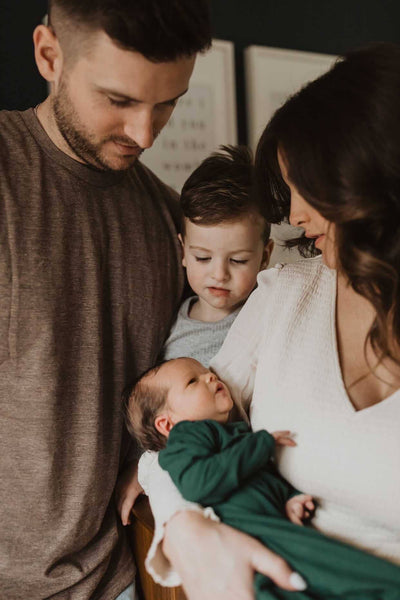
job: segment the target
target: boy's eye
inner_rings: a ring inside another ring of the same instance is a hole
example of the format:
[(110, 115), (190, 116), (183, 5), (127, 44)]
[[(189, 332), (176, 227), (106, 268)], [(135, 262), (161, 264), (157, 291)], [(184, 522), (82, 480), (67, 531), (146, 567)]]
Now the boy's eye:
[(210, 260), (210, 257), (201, 257), (195, 256), (195, 260), (199, 262), (205, 262)]
[(237, 259), (231, 259), (231, 262), (235, 264), (245, 264), (249, 261), (246, 259), (241, 260)]

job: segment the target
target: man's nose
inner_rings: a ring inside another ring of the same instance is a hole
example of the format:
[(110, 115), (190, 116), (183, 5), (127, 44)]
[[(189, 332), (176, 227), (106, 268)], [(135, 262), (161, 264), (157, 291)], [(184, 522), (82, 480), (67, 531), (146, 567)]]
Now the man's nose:
[(150, 148), (153, 144), (156, 135), (153, 114), (150, 108), (145, 107), (140, 110), (133, 113), (130, 119), (126, 124), (124, 130), (125, 134), (142, 149)]

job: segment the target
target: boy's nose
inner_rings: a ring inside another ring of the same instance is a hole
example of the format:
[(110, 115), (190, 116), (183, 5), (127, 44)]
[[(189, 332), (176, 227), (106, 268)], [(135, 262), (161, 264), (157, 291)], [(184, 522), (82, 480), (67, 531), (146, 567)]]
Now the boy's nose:
[(225, 264), (221, 262), (222, 263), (215, 263), (213, 268), (212, 275), (213, 279), (218, 282), (226, 281), (229, 277), (229, 273), (228, 269)]

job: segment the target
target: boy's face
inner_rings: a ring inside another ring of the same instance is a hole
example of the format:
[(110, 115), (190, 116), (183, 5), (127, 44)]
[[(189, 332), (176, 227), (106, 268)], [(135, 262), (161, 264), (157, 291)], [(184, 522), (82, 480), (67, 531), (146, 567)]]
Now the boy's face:
[(195, 421), (205, 419), (212, 419), (222, 423), (227, 422), (229, 413), (233, 406), (233, 402), (229, 391), (225, 384), (218, 379), (216, 375), (192, 358), (180, 358), (165, 363), (154, 376), (152, 383), (168, 389), (167, 404), (164, 412), (168, 413), (172, 425), (184, 420)]
[(222, 318), (232, 312), (245, 301), (255, 286), (258, 272), (267, 266), (272, 248), (272, 240), (265, 244), (262, 238), (263, 230), (263, 221), (261, 217), (256, 215), (249, 215), (236, 220), (215, 225), (199, 225), (192, 222), (188, 219), (185, 220), (185, 238), (181, 240), (183, 249), (183, 264), (187, 270), (188, 280), (192, 289), (198, 296), (203, 309), (212, 318), (213, 314)]

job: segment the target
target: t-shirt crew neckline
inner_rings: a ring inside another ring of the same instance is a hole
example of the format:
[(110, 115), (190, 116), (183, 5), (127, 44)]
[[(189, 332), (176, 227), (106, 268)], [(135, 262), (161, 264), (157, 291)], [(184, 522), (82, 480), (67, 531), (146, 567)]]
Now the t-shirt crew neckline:
[(207, 324), (223, 324), (232, 318), (232, 316), (239, 312), (242, 307), (242, 305), (230, 313), (226, 315), (217, 321), (203, 321), (194, 318), (189, 315), (189, 313), (194, 303), (199, 300), (198, 296), (193, 296), (188, 298), (182, 306), (183, 312), (184, 317), (192, 322), (196, 322), (202, 326), (206, 323)]
[(104, 171), (77, 161), (58, 148), (50, 138), (37, 117), (33, 108), (30, 108), (20, 114), (26, 126), (33, 137), (48, 156), (57, 163), (70, 171), (77, 177), (85, 181), (90, 184), (101, 187), (110, 186), (115, 184), (121, 181), (125, 175), (126, 171)]

